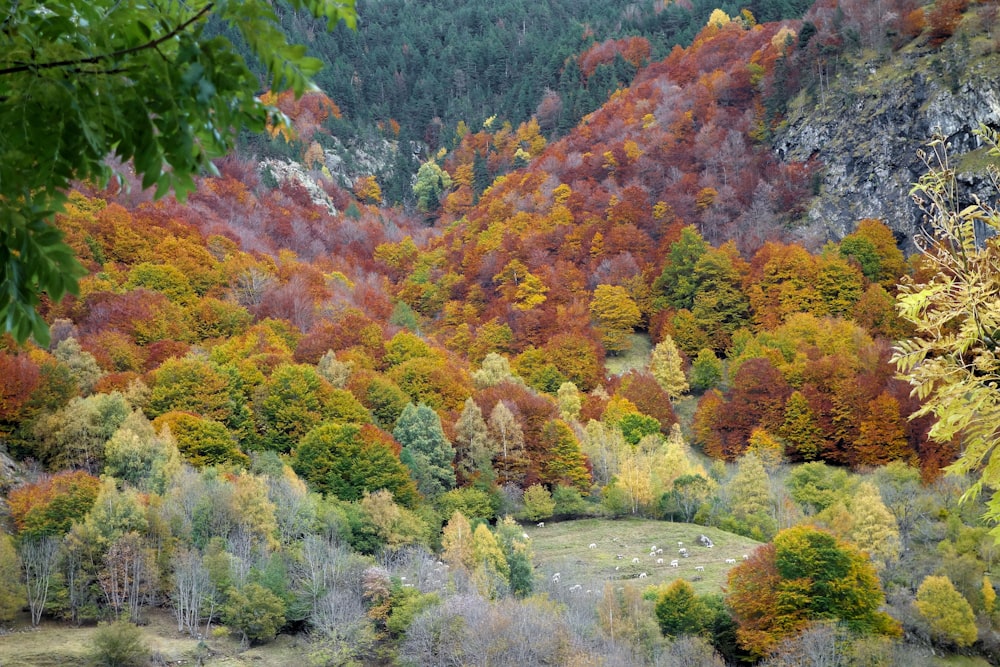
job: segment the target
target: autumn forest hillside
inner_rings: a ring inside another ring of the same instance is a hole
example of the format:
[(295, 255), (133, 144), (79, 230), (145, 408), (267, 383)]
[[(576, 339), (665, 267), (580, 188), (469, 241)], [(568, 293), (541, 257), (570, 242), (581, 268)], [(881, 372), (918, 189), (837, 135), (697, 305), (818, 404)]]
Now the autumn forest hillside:
[[(53, 336), (48, 348), (0, 339), (0, 443), (4, 448), (5, 531), (0, 542), (0, 620), (6, 623), (140, 621), (155, 607), (174, 613), (178, 631), (201, 637), (216, 625), (246, 644), (265, 644), (281, 632), (306, 638), (314, 664), (440, 664), (445, 657), (505, 654), (512, 664), (570, 664), (596, 654), (610, 664), (808, 664), (801, 656), (833, 645), (845, 664), (896, 664), (938, 651), (1000, 656), (991, 568), (999, 552), (982, 517), (984, 498), (959, 502), (968, 480), (944, 473), (962, 443), (929, 438), (932, 422), (891, 361), (895, 344), (915, 331), (896, 311), (899, 283), (929, 281), (935, 269), (922, 255), (905, 256), (890, 220), (860, 218), (846, 236), (825, 236), (803, 223), (827, 168), (819, 154), (796, 159), (773, 148), (796, 110), (830, 96), (837, 76), (873, 59), (930, 57), (966, 39), (995, 52), (996, 2), (760, 2), (716, 8), (700, 2), (624, 3), (440, 3), (454, 18), (420, 34), (392, 29), (433, 9), (386, 0), (359, 4), (359, 33), (320, 34), (290, 12), (286, 20), (332, 63), (318, 90), (301, 97), (264, 93), (288, 120), (245, 142), (182, 203), (144, 191), (125, 165), (114, 188), (80, 184), (56, 222), (87, 270), (78, 294), (43, 305)], [(727, 586), (703, 595), (683, 544), (655, 544), (640, 569), (616, 562), (611, 584), (561, 585), (574, 574), (534, 560), (545, 522), (586, 518), (688, 522), (765, 544), (751, 553), (726, 555)], [(385, 140), (397, 151), (395, 167), (357, 160), (349, 183), (329, 160), (329, 146)], [(543, 54), (538, 29), (559, 21), (591, 32), (561, 35)], [(388, 76), (407, 92), (367, 103)], [(437, 93), (414, 94), (447, 81), (451, 107), (439, 109)], [(469, 26), (482, 41), (449, 42)], [(515, 59), (494, 72), (499, 51)]]

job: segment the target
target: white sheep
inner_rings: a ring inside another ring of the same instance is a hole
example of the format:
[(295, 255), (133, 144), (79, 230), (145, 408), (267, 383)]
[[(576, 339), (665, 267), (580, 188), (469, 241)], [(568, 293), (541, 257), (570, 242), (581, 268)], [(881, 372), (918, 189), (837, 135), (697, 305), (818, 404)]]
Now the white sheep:
[(561, 576), (559, 572), (557, 572), (553, 574), (552, 579), (553, 582), (558, 583), (560, 580), (560, 576)]
[(748, 560), (749, 556), (747, 554), (743, 554), (742, 558), (744, 561)]
[(590, 543), (588, 546), (589, 549), (596, 549), (597, 546), (596, 543)]
[(579, 584), (577, 584), (568, 589), (572, 592), (576, 592), (582, 590), (582, 586)]
[(664, 563), (664, 559), (662, 558), (657, 558), (656, 560), (656, 564), (661, 565)]
[(637, 564), (641, 561), (640, 560), (638, 557), (634, 557), (632, 560), (632, 561), (633, 564)]
[(642, 572), (639, 574), (639, 578), (645, 578), (647, 577), (647, 573), (646, 572)]
[(658, 555), (663, 553), (663, 549), (662, 548), (658, 548), (656, 551), (656, 555), (657, 553)]
[(695, 569), (697, 571), (704, 571), (704, 566), (696, 566)]
[(523, 532), (522, 534), (522, 538), (525, 539), (530, 539), (528, 534)]
[(670, 566), (673, 567), (679, 567), (679, 561), (678, 559), (674, 559), (670, 562)]
[(726, 564), (734, 564), (736, 563), (736, 559), (732, 558), (727, 558), (725, 561)]
[(545, 522), (543, 521), (541, 522), (539, 522), (535, 525), (539, 528), (544, 528), (545, 526)]

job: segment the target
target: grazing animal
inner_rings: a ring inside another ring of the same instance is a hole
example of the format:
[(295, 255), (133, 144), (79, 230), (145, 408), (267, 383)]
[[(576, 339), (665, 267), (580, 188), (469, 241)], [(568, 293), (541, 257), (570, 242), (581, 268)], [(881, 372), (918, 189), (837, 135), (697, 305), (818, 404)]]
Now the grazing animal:
[(670, 566), (673, 567), (679, 567), (679, 561), (676, 559), (675, 559), (670, 562)]
[(656, 551), (656, 554), (661, 554), (663, 553), (663, 549), (662, 548), (658, 548)]
[(688, 551), (687, 549), (682, 547), (678, 551), (678, 553), (682, 554), (686, 554)]
[(697, 571), (704, 571), (704, 566), (696, 566), (695, 569)]
[(749, 556), (746, 554), (745, 553), (742, 557), (742, 558), (744, 561), (748, 560)]
[(621, 554), (616, 554), (616, 560), (621, 560), (625, 557)]
[(568, 589), (572, 592), (574, 592), (582, 590), (582, 586), (579, 584), (577, 584)]
[(597, 546), (596, 543), (590, 543), (588, 546), (589, 549), (596, 549)]
[(640, 560), (638, 557), (634, 557), (632, 560), (632, 561), (633, 564), (637, 564), (641, 561)]
[(559, 572), (557, 572), (553, 574), (552, 579), (553, 582), (559, 582), (560, 580), (560, 576), (561, 576)]
[(647, 573), (645, 572), (643, 572), (639, 574), (639, 578), (645, 578), (647, 577)]
[(656, 560), (656, 564), (662, 564), (664, 563), (664, 559), (662, 558), (657, 558)]
[(726, 565), (727, 564), (735, 564), (737, 559), (729, 558), (725, 560)]
[(543, 522), (539, 522), (536, 524), (538, 528), (544, 528), (545, 524), (544, 520)]
[(522, 538), (525, 539), (529, 539), (529, 535), (526, 533), (522, 533)]

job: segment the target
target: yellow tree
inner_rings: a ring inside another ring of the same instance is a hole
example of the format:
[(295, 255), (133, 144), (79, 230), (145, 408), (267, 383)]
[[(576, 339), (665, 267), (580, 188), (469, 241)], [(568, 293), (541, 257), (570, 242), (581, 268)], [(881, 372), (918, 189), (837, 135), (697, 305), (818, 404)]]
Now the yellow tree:
[(656, 345), (652, 353), (649, 370), (660, 386), (672, 399), (677, 399), (687, 391), (689, 387), (683, 368), (683, 360), (672, 337), (666, 334), (661, 341)]
[(631, 343), (628, 337), (641, 320), (641, 311), (624, 287), (611, 285), (598, 285), (594, 292), (594, 296), (590, 304), (590, 311), (597, 323), (606, 350), (614, 354), (630, 349)]
[(460, 511), (456, 510), (442, 531), (442, 560), (455, 567), (463, 567), (470, 570), (474, 567), (475, 561), (473, 557), (473, 534), (469, 521)]
[(853, 523), (850, 533), (851, 540), (859, 547), (868, 554), (876, 570), (880, 572), (899, 559), (901, 548), (900, 534), (895, 518), (885, 505), (876, 486), (870, 482), (863, 482), (859, 486), (851, 503)]

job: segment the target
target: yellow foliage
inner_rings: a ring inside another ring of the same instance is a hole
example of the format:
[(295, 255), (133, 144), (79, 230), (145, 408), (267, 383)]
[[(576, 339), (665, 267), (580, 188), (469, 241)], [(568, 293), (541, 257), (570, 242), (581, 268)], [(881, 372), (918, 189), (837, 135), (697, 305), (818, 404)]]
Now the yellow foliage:
[(721, 9), (714, 9), (710, 15), (707, 24), (709, 26), (714, 26), (718, 28), (724, 27), (731, 22), (731, 18)]

